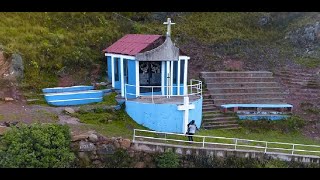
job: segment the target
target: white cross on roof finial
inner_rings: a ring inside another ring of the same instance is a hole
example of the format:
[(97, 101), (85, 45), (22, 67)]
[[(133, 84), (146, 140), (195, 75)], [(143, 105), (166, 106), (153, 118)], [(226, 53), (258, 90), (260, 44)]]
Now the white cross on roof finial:
[(169, 38), (171, 35), (171, 25), (174, 24), (176, 24), (171, 22), (171, 18), (167, 18), (167, 22), (162, 23), (165, 24), (167, 24), (167, 34), (166, 34)]

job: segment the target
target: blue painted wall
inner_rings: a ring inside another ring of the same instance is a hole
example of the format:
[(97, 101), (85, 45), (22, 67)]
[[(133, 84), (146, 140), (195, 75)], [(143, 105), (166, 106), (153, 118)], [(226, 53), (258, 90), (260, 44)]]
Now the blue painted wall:
[[(184, 111), (177, 110), (179, 104), (159, 104), (145, 103), (129, 101), (126, 101), (126, 110), (130, 117), (138, 123), (153, 130), (158, 131), (166, 132), (183, 133), (183, 119)], [(200, 127), (202, 119), (202, 97), (199, 100), (192, 102), (196, 108), (189, 111), (189, 121), (194, 120), (196, 121), (196, 126)]]
[(250, 116), (242, 115), (238, 115), (239, 119), (242, 120), (281, 120), (286, 119), (290, 116), (286, 115), (279, 115), (275, 116), (277, 115), (271, 116), (273, 115), (269, 116)]
[(118, 81), (116, 81), (117, 80), (115, 76), (115, 88), (116, 89), (121, 89), (121, 76), (120, 78), (121, 74), (120, 62), (120, 58), (113, 58), (115, 59), (114, 63), (115, 67), (115, 70), (117, 66), (116, 65), (117, 62), (118, 66)]
[[(184, 89), (184, 88), (183, 84), (180, 84), (180, 95), (183, 95)], [(177, 95), (177, 91), (178, 87), (173, 87), (173, 94), (176, 95)], [(173, 84), (173, 86), (177, 86), (177, 84)]]
[(111, 57), (109, 56), (107, 56), (107, 65), (108, 77), (107, 77), (110, 82), (112, 81), (111, 66)]
[[(128, 60), (128, 84), (130, 84), (135, 85), (136, 81), (135, 70), (135, 60), (133, 59), (125, 59), (123, 60)], [(118, 63), (119, 76), (119, 81), (115, 81), (115, 89), (121, 89), (121, 71), (120, 62), (119, 58), (116, 58)], [(111, 62), (111, 57), (109, 56), (107, 56), (107, 63), (108, 75), (108, 79), (111, 83), (112, 79), (112, 75)], [(128, 92), (135, 93), (135, 87), (128, 87)], [(116, 69), (116, 66), (115, 67)]]
[(81, 91), (93, 90), (94, 88), (94, 86), (72, 86), (70, 87), (60, 87), (50, 88), (46, 88), (42, 89), (42, 92), (45, 93), (59, 93), (66, 92)]
[[(135, 88), (136, 82), (136, 70), (135, 65), (136, 61), (133, 59), (129, 60), (128, 61), (128, 84), (133, 85), (135, 86), (127, 86), (127, 92), (129, 93), (136, 94), (136, 86)], [(129, 95), (127, 95), (127, 98), (135, 98), (135, 96)]]
[[(125, 59), (128, 60), (128, 84), (132, 85), (136, 85), (136, 72), (135, 63), (136, 63), (135, 59)], [(115, 89), (117, 89), (121, 90), (121, 75), (120, 62), (119, 58), (115, 58), (118, 59), (117, 61), (119, 69), (119, 81), (116, 81), (116, 77), (115, 80)], [(111, 67), (111, 57), (109, 56), (107, 56), (107, 60), (108, 76), (108, 80), (111, 81), (112, 81)], [(136, 88), (132, 86), (127, 86), (127, 93), (137, 94), (136, 93)], [(180, 82), (180, 94), (183, 94), (183, 90), (184, 90), (183, 86), (183, 82)], [(174, 76), (177, 76), (177, 62), (173, 62), (175, 63), (174, 72)], [(174, 87), (173, 90), (173, 95), (177, 95), (177, 87)], [(127, 98), (135, 98), (135, 96), (127, 94)], [(167, 94), (166, 89), (165, 87), (164, 90), (164, 94)], [(164, 70), (166, 76), (166, 63)], [(176, 86), (177, 85), (175, 81), (173, 85), (174, 86)]]

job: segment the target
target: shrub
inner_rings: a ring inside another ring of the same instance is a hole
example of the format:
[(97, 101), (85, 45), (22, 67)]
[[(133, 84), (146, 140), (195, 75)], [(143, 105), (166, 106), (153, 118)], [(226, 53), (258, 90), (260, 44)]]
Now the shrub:
[(285, 120), (287, 125), (288, 125), (289, 130), (294, 131), (296, 131), (303, 127), (305, 124), (304, 120), (297, 116), (291, 116), (291, 117)]
[(177, 168), (179, 165), (179, 159), (178, 155), (170, 151), (171, 152), (166, 152), (162, 154), (157, 157), (156, 158), (156, 166), (160, 168)]
[(127, 151), (123, 150), (116, 150), (114, 154), (110, 155), (106, 155), (104, 161), (105, 159), (105, 163), (104, 166), (108, 168), (128, 168), (132, 162), (132, 161)]
[(241, 120), (239, 124), (243, 127), (244, 127), (253, 132), (261, 133), (265, 131), (272, 130), (276, 130), (280, 131), (284, 133), (293, 132), (299, 131), (305, 124), (304, 120), (297, 116), (292, 116), (284, 120), (279, 120), (275, 121), (269, 120), (259, 120), (255, 121), (251, 120)]
[(70, 167), (75, 157), (73, 153), (70, 150), (70, 142), (71, 138), (68, 126), (64, 125), (48, 124), (34, 124), (30, 126), (25, 125), (21, 125), (17, 128), (15, 127), (11, 130), (6, 133), (2, 138), (0, 142), (0, 147), (3, 146), (3, 149), (0, 149), (0, 167), (21, 168), (57, 168)]

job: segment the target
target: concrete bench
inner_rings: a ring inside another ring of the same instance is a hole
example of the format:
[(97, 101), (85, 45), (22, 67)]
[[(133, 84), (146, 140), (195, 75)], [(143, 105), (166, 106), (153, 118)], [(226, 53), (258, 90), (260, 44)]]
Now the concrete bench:
[(255, 108), (257, 112), (258, 111), (262, 111), (263, 108), (274, 109), (279, 109), (280, 112), (282, 112), (286, 109), (291, 112), (293, 107), (292, 105), (288, 104), (223, 104), (225, 105), (220, 105), (222, 111), (225, 113), (229, 110), (228, 109), (232, 108), (233, 113), (234, 112), (236, 112), (240, 109), (238, 108)]

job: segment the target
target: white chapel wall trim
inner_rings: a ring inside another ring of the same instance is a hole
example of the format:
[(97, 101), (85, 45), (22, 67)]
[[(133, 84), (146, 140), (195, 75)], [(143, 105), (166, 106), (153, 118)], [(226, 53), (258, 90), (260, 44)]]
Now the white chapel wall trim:
[(188, 91), (187, 81), (188, 65), (188, 60), (191, 58), (187, 56), (179, 56), (179, 60), (185, 60), (184, 67), (184, 83), (183, 81), (184, 87), (184, 95), (187, 95), (188, 94), (187, 90)]
[(140, 96), (140, 87), (139, 72), (139, 61), (135, 61), (136, 67), (135, 65), (136, 70), (136, 74), (135, 72), (136, 78), (136, 97)]

